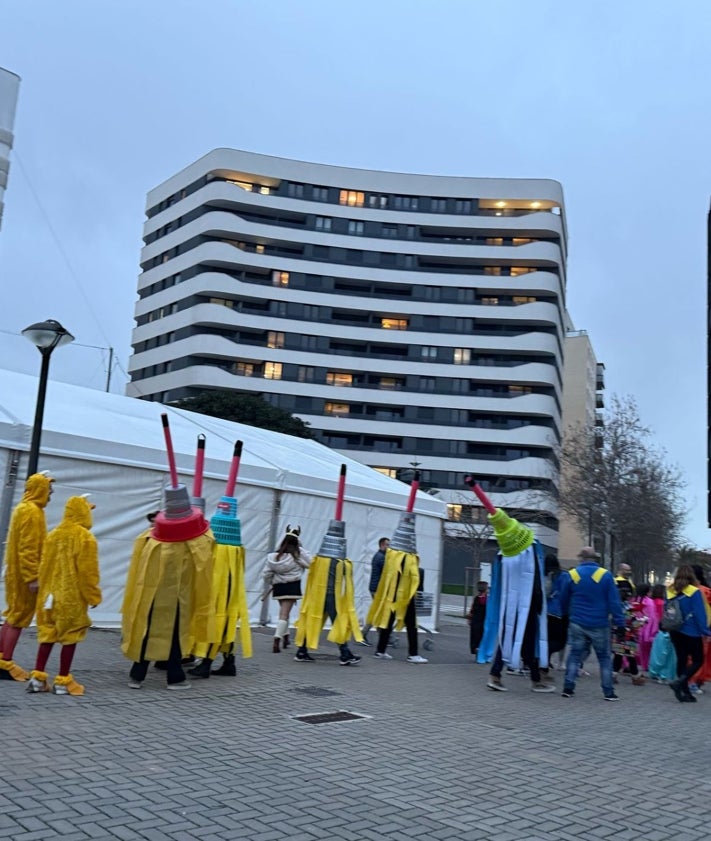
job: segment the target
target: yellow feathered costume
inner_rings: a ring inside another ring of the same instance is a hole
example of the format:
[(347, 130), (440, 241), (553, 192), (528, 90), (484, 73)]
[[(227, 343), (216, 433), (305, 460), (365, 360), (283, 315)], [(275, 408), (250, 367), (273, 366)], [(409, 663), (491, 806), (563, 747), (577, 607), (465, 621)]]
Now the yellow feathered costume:
[(314, 650), (318, 648), (319, 638), (327, 617), (326, 603), (331, 563), (335, 564), (335, 575), (334, 594), (336, 615), (327, 639), (339, 645), (344, 645), (353, 636), (358, 642), (363, 639), (354, 602), (353, 567), (351, 560), (333, 558), (317, 555), (312, 559), (297, 623), (296, 644)]
[[(138, 537), (135, 543), (128, 574), (122, 612), (122, 651), (127, 658), (135, 662), (144, 659), (148, 661), (165, 660), (169, 657), (177, 608), (180, 612), (179, 634), (181, 651), (186, 654), (192, 650), (195, 639), (214, 639), (211, 593), (213, 536), (210, 532), (182, 542), (162, 542), (155, 539), (149, 530)], [(143, 641), (147, 634), (146, 649), (142, 652)]]
[(13, 512), (8, 533), (4, 561), (5, 591), (8, 608), (4, 613), (7, 623), (15, 627), (25, 628), (30, 625), (34, 616), (37, 602), (37, 593), (30, 590), (28, 584), (38, 580), (42, 551), (47, 532), (44, 510), (50, 498), (52, 480), (43, 474), (35, 473), (27, 479), (23, 496)]
[(45, 542), (39, 573), (40, 584), (37, 613), (38, 642), (43, 643), (59, 643), (63, 645), (70, 645), (83, 640), (91, 624), (87, 608), (101, 603), (102, 595), (99, 585), (99, 567), (97, 541), (90, 530), (92, 526), (92, 505), (83, 497), (74, 496), (67, 501), (62, 522), (49, 533)]

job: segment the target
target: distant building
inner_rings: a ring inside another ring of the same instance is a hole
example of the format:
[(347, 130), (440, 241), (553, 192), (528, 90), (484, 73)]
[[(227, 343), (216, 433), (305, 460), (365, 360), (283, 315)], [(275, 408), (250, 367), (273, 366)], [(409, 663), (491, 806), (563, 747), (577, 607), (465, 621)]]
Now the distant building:
[(13, 128), (20, 81), (20, 77), (10, 71), (0, 68), (0, 225), (1, 227), (4, 204), (4, 194), (8, 179), (9, 167), (9, 157), (13, 144)]
[[(573, 430), (583, 428), (596, 431), (593, 440), (596, 446), (604, 424), (602, 410), (604, 406), (604, 364), (597, 360), (586, 330), (571, 330), (567, 332), (565, 340), (565, 360), (563, 378), (563, 446)], [(559, 533), (558, 556), (562, 566), (575, 566), (577, 553), (582, 546), (595, 544), (596, 536), (582, 527), (568, 514), (561, 510), (559, 516)], [(602, 552), (605, 545), (595, 546)]]
[(128, 393), (139, 398), (169, 402), (213, 389), (255, 393), (309, 423), (319, 441), (388, 475), (406, 479), (419, 467), (423, 484), (449, 503), (455, 523), (476, 517), (474, 497), (462, 481), (467, 472), (475, 475), (497, 504), (533, 517), (545, 545), (557, 546), (558, 449), (560, 445), (566, 267), (566, 229), (561, 185), (551, 180), (446, 177), (363, 170), (301, 162), (228, 149), (216, 149), (148, 193)]

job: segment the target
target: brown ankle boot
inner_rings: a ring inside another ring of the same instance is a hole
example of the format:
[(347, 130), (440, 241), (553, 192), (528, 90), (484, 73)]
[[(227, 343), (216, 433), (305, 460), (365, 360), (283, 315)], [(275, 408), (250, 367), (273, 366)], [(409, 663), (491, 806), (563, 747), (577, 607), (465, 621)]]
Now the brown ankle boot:
[(283, 636), (282, 641), (282, 645), (283, 649), (287, 649), (289, 646), (289, 635), (288, 633)]
[(278, 637), (274, 637), (273, 640), (273, 653), (280, 653), (280, 638)]

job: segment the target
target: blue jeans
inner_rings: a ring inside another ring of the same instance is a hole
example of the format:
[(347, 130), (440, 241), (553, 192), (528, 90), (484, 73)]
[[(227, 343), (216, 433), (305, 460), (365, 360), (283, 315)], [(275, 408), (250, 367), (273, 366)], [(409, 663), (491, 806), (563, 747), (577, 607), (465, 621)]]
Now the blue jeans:
[(574, 690), (579, 667), (589, 655), (592, 646), (598, 659), (603, 693), (606, 697), (614, 694), (612, 670), (611, 643), (611, 634), (609, 626), (598, 628), (583, 627), (571, 621), (568, 630), (568, 643), (570, 650), (567, 662), (564, 684), (564, 689)]

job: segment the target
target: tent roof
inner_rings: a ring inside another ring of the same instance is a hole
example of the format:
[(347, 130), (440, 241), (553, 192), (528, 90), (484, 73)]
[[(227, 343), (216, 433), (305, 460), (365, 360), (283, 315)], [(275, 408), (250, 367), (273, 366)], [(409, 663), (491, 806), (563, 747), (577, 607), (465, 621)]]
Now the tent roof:
[[(167, 472), (167, 459), (160, 414), (167, 411), (180, 480), (190, 485), (193, 472), (197, 434), (206, 435), (205, 476), (226, 480), (235, 440), (244, 441), (238, 482), (334, 498), (341, 463), (347, 465), (346, 500), (405, 510), (410, 487), (316, 442), (141, 400), (50, 380), (48, 384), (41, 447), (43, 453), (105, 463), (129, 465)], [(29, 451), (37, 393), (37, 377), (0, 369), (0, 447)], [(418, 493), (415, 509), (416, 513), (445, 518), (445, 504), (426, 493)]]

